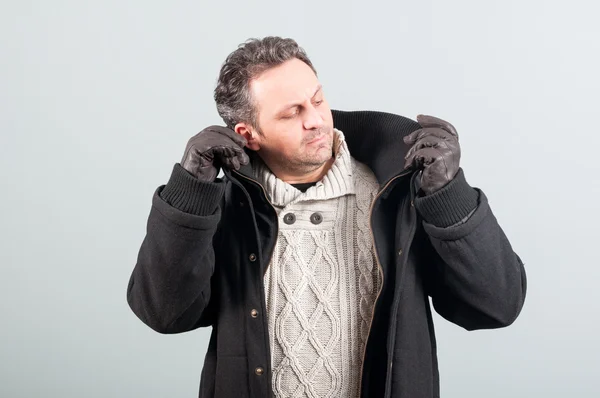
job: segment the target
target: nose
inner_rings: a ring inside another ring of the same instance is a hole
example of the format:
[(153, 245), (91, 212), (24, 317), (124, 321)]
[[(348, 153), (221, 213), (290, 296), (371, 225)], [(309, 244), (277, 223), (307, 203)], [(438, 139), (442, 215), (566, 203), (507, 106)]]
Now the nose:
[(314, 105), (310, 104), (310, 105), (306, 110), (304, 119), (303, 123), (305, 129), (310, 130), (317, 129), (323, 127), (325, 123), (324, 119)]

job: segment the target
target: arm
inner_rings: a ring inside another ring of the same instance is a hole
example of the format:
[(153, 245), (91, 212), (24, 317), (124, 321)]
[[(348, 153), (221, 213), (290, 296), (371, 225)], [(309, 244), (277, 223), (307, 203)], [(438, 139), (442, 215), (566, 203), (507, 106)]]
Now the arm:
[(454, 179), (446, 186), (439, 191), (415, 200), (415, 205), (423, 218), (423, 229), (426, 236), (423, 240), (429, 247), (425, 249), (427, 271), (425, 275), (425, 283), (432, 299), (435, 310), (446, 319), (468, 330), (503, 327), (512, 324), (522, 309), (526, 293), (526, 276), (522, 261), (514, 251), (492, 212), (486, 197), (483, 192), (468, 185), (461, 169)]
[(210, 325), (214, 320), (214, 303), (211, 303), (211, 278), (215, 269), (215, 251), (213, 245), (219, 237), (216, 235), (221, 213), (221, 202), (225, 188), (225, 182), (218, 180), (214, 182), (202, 182), (182, 168), (180, 164), (175, 164), (169, 183), (158, 188), (153, 196), (151, 209), (147, 224), (147, 232), (140, 249), (135, 267), (130, 278), (127, 290), (127, 298), (130, 308), (146, 325), (161, 333), (179, 333)]

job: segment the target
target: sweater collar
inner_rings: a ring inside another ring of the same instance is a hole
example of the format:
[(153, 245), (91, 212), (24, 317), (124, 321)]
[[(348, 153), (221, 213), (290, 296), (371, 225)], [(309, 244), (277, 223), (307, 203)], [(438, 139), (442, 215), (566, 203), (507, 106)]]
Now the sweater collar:
[(256, 180), (262, 184), (266, 191), (269, 198), (273, 205), (282, 207), (296, 202), (310, 200), (324, 200), (331, 199), (346, 195), (355, 193), (353, 179), (351, 157), (343, 132), (334, 128), (333, 151), (333, 155), (335, 159), (330, 168), (322, 179), (315, 185), (303, 192), (297, 189), (292, 185), (276, 177), (262, 160), (256, 155), (251, 157), (253, 176)]

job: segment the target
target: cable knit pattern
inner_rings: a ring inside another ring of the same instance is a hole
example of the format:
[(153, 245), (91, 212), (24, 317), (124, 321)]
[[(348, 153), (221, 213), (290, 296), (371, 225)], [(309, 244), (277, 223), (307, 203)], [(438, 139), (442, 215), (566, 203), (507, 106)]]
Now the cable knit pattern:
[(368, 168), (351, 157), (342, 132), (336, 129), (334, 144), (335, 161), (323, 179), (304, 193), (276, 177), (260, 159), (254, 159), (255, 177), (264, 185), (270, 200), (276, 208), (279, 219), (279, 235), (272, 259), (264, 278), (272, 358), (273, 380), (272, 389), (276, 397), (357, 397), (363, 356), (376, 296), (381, 284), (381, 276), (375, 260), (373, 243), (369, 223), (370, 207), (378, 189), (377, 179)]
[[(371, 276), (376, 268), (372, 255), (373, 251), (371, 233), (369, 225), (369, 213), (370, 205), (377, 191), (373, 191), (369, 202), (361, 200), (356, 201), (358, 211), (357, 220), (357, 234), (358, 256), (356, 263), (360, 270), (358, 286), (361, 300), (359, 308), (362, 320), (361, 327), (361, 340), (360, 349), (361, 353), (365, 348), (367, 335), (370, 325), (370, 319), (374, 303), (374, 299), (373, 292), (375, 291), (374, 280)], [(360, 186), (368, 186), (373, 182), (369, 180), (370, 176), (366, 173), (357, 173), (357, 176), (360, 181)]]

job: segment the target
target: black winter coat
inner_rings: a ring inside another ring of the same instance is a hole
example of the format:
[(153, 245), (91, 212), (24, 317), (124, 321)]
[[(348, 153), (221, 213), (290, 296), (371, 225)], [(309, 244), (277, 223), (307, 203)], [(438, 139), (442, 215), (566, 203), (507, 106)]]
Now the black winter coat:
[[(380, 190), (371, 208), (371, 225), (378, 263), (384, 282), (377, 298), (365, 354), (361, 383), (361, 397), (430, 398), (439, 396), (439, 382), (435, 338), (429, 299), (442, 317), (468, 330), (496, 328), (510, 325), (522, 310), (526, 292), (526, 277), (522, 262), (498, 224), (483, 192), (468, 185), (462, 171), (443, 189), (429, 196), (419, 197), (416, 171), (403, 170), (404, 156), (408, 149), (401, 138), (420, 127), (415, 121), (389, 113), (366, 111), (349, 112), (333, 110), (334, 126), (343, 131), (352, 157), (370, 167), (379, 181)], [(263, 280), (278, 234), (278, 218), (262, 187), (252, 176), (251, 164), (236, 171), (226, 171), (224, 178), (211, 183), (200, 182), (176, 163), (167, 184), (159, 187), (154, 194), (145, 237), (127, 288), (127, 300), (134, 313), (148, 326), (160, 333), (180, 333), (206, 326), (213, 328), (201, 375), (199, 397), (239, 398), (271, 396), (271, 364)], [(460, 222), (474, 210), (466, 222)]]

